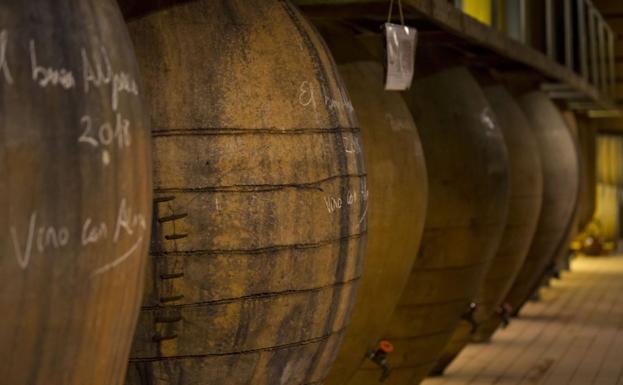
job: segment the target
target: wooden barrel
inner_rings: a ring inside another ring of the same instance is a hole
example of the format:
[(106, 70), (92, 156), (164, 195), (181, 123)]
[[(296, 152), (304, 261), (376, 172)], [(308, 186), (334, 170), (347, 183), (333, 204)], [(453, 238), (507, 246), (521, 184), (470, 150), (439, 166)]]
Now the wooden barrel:
[(619, 228), (618, 189), (623, 183), (623, 176), (621, 176), (623, 165), (623, 139), (620, 135), (603, 134), (597, 135), (597, 175), (598, 181), (596, 191), (596, 207), (593, 221), (598, 229), (602, 241), (609, 242), (614, 242), (618, 237)]
[(535, 286), (540, 280), (546, 268), (554, 256), (558, 246), (565, 235), (576, 204), (578, 189), (578, 163), (573, 139), (559, 111), (543, 92), (531, 92), (521, 96), (518, 101), (531, 124), (538, 142), (543, 172), (543, 203), (537, 226), (536, 233), (525, 261), (505, 301), (513, 307), (513, 312), (517, 313), (521, 305), (527, 300)]
[[(406, 284), (419, 247), (424, 224), (427, 199), (427, 180), (424, 158), (418, 133), (409, 110), (399, 93), (383, 91), (383, 66), (371, 61), (352, 61), (345, 57), (349, 47), (341, 43), (334, 51), (340, 64), (339, 68), (353, 102), (361, 128), (369, 182), (368, 186), (372, 199), (369, 206), (368, 241), (362, 279), (358, 294), (358, 299), (340, 352), (325, 384), (344, 385), (354, 374), (368, 354), (377, 350), (382, 335)], [(351, 41), (350, 47), (359, 47), (355, 42)]]
[(287, 0), (201, 0), (162, 7), (155, 1), (153, 10), (135, 16), (129, 23), (144, 76), (152, 115), (154, 143), (155, 209), (154, 233), (143, 309), (133, 346), (127, 384), (191, 385), (196, 384), (321, 384), (333, 360), (352, 308), (362, 263), (368, 193), (358, 129), (350, 101), (321, 38)]
[[(472, 323), (462, 320), (433, 371), (433, 374), (441, 374), (450, 363), (473, 338), (477, 340), (488, 339), (497, 326), (497, 322), (503, 314), (504, 306), (503, 301), (524, 262), (535, 232), (542, 201), (542, 173), (538, 146), (527, 119), (511, 95), (502, 85), (491, 85), (483, 88), (485, 94), (502, 130), (509, 155), (510, 193), (508, 218), (499, 248), (481, 284), (475, 302), (477, 306), (471, 319)], [(494, 324), (493, 331), (488, 325)]]
[(569, 171), (574, 173), (575, 185), (570, 185), (570, 188), (574, 190), (575, 194), (571, 201), (572, 205), (571, 214), (564, 229), (562, 238), (558, 244), (553, 255), (549, 259), (545, 269), (540, 278), (535, 281), (529, 292), (536, 294), (540, 287), (548, 285), (552, 278), (560, 277), (560, 272), (570, 263), (571, 243), (578, 233), (580, 184), (581, 178), (580, 160), (577, 139), (577, 124), (574, 113), (568, 110), (561, 110), (561, 115), (572, 140), (571, 154), (575, 159), (575, 167), (571, 167)]
[(609, 153), (607, 143), (608, 145), (607, 136), (605, 135), (598, 135), (596, 140), (597, 156), (597, 163), (596, 167), (597, 173), (597, 178), (600, 183), (609, 183), (610, 179), (608, 173), (609, 166), (608, 157)]
[[(417, 384), (429, 372), (476, 293), (479, 283), (495, 252), (500, 241), (506, 216), (508, 197), (508, 162), (503, 137), (482, 91), (467, 69), (458, 66), (419, 76), (406, 97), (422, 141), (429, 179), (429, 197), (424, 234), (419, 254), (400, 302), (386, 329), (385, 339), (393, 343), (395, 351), (388, 356), (392, 371), (385, 384)], [(372, 362), (366, 362), (360, 371), (353, 377), (352, 384), (378, 384), (380, 371)], [(423, 49), (417, 54), (421, 65), (431, 62), (427, 51)]]
[(0, 305), (5, 311), (0, 330), (0, 382), (8, 384), (55, 385), (117, 385), (123, 382), (133, 332), (140, 305), (151, 218), (150, 137), (138, 76), (138, 68), (127, 31), (115, 0), (92, 0), (60, 2), (33, 0), (3, 2), (0, 17), (0, 198), (2, 241), (0, 245)]
[(614, 185), (623, 185), (623, 140), (620, 136), (616, 135), (600, 134), (597, 140), (598, 155), (597, 173), (598, 171), (599, 182)]
[(579, 225), (581, 209), (581, 199), (583, 176), (582, 160), (578, 139), (578, 131), (579, 129), (575, 115), (572, 111), (566, 110), (561, 112), (565, 123), (571, 135), (574, 144), (573, 149), (576, 160), (577, 167), (575, 171), (577, 175), (577, 180), (575, 202), (572, 215), (568, 222), (566, 230), (562, 239), (551, 261), (548, 270), (545, 275), (543, 284), (546, 284), (553, 277), (559, 277), (561, 271), (570, 264), (571, 244), (578, 234), (580, 230)]
[(620, 185), (623, 184), (623, 142), (620, 136), (616, 136), (614, 137), (610, 137), (609, 143), (611, 147), (610, 153), (610, 157), (608, 160), (611, 168), (610, 170), (611, 174), (609, 183), (616, 185)]
[(580, 174), (581, 178), (579, 196), (580, 203), (578, 208), (579, 224), (580, 230), (585, 229), (590, 222), (595, 211), (596, 175), (596, 129), (595, 125), (590, 118), (576, 115), (576, 119), (578, 126), (578, 145), (580, 156)]
[(623, 155), (621, 138), (614, 136), (609, 136), (607, 140), (607, 144), (609, 148), (609, 152), (607, 162), (609, 167), (609, 171), (608, 180), (605, 182), (615, 185), (620, 185), (622, 182), (622, 167)]
[(596, 190), (596, 208), (594, 220), (599, 229), (599, 234), (604, 242), (615, 242), (618, 238), (620, 224), (619, 223), (619, 189), (615, 186), (598, 182)]

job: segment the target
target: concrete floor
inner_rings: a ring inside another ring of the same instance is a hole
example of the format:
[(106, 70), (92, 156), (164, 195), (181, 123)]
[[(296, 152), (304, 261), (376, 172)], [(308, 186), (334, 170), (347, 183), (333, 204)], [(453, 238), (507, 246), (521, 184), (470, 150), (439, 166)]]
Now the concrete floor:
[(468, 347), (447, 370), (445, 376), (426, 380), (423, 385), (478, 385), (493, 384), (570, 385), (623, 385), (623, 256), (594, 258), (578, 258), (573, 261), (571, 272), (564, 273), (561, 280), (553, 281), (551, 287), (542, 290), (542, 301), (532, 302), (524, 307), (519, 318), (513, 321), (507, 329), (499, 330), (489, 344), (474, 344)]

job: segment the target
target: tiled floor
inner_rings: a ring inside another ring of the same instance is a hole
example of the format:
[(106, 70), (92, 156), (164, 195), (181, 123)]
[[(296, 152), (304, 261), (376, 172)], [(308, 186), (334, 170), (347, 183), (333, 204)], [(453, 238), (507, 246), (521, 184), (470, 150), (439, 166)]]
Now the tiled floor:
[(562, 280), (552, 282), (551, 287), (542, 290), (542, 301), (532, 302), (525, 306), (519, 318), (513, 321), (508, 328), (497, 332), (490, 343), (469, 346), (447, 370), (445, 376), (426, 380), (422, 385), (483, 385), (487, 384), (522, 385), (623, 385), (623, 257), (577, 258), (572, 265), (572, 271), (563, 274)]

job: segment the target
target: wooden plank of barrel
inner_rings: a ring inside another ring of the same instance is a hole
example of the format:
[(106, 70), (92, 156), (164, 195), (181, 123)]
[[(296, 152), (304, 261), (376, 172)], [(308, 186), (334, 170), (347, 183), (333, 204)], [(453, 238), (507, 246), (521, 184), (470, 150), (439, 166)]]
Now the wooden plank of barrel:
[(572, 228), (573, 232), (568, 233), (568, 239), (563, 242), (564, 247), (559, 248), (559, 257), (557, 270), (569, 269), (569, 257), (572, 250), (580, 250), (582, 247), (582, 243), (586, 238), (586, 230), (593, 217), (595, 210), (596, 173), (597, 169), (596, 156), (596, 128), (590, 118), (576, 114), (571, 111), (564, 111), (563, 116), (575, 139), (578, 154), (579, 166), (579, 181), (578, 202), (575, 214), (574, 215)]
[(610, 158), (609, 154), (610, 150), (608, 135), (602, 135), (597, 136), (597, 155), (598, 155), (596, 168), (598, 181), (600, 183), (611, 183), (611, 179), (609, 175), (610, 164), (609, 163)]
[(605, 183), (613, 185), (623, 185), (623, 141), (619, 135), (602, 134), (597, 138), (598, 145), (599, 161), (597, 165), (598, 174), (600, 183)]
[(539, 145), (543, 175), (543, 203), (536, 232), (525, 262), (506, 299), (513, 308), (513, 312), (517, 313), (519, 309), (532, 293), (536, 283), (540, 281), (541, 277), (564, 236), (575, 206), (578, 189), (578, 165), (572, 137), (559, 111), (549, 98), (543, 92), (530, 92), (519, 97), (520, 106), (530, 121)]
[[(619, 211), (613, 203), (613, 194), (616, 186), (621, 185), (621, 181), (617, 176), (617, 170), (622, 168), (622, 162), (623, 152), (619, 144), (623, 143), (618, 135), (602, 134), (596, 135), (596, 182), (597, 184), (595, 200), (595, 211), (592, 220), (592, 226), (597, 235), (600, 239), (595, 241), (590, 253), (594, 254), (599, 252), (593, 248), (603, 242), (611, 242), (615, 241), (617, 236), (618, 220), (613, 215), (615, 211)], [(612, 213), (608, 210), (614, 210)]]
[(3, 384), (60, 385), (117, 385), (123, 382), (133, 332), (141, 301), (151, 215), (151, 141), (134, 52), (122, 17), (115, 1), (107, 0), (62, 1), (4, 1), (0, 15), (0, 231), (0, 305), (5, 311), (0, 322), (0, 377)]
[(608, 164), (610, 165), (610, 172), (609, 179), (608, 183), (615, 185), (619, 185), (623, 184), (623, 175), (622, 171), (623, 161), (623, 142), (620, 136), (610, 136), (609, 144), (611, 148), (609, 154)]
[(576, 138), (577, 132), (577, 127), (573, 113), (569, 111), (561, 112), (563, 121), (569, 132), (573, 145), (571, 149), (572, 155), (577, 160), (573, 164), (573, 171), (575, 175), (576, 186), (568, 186), (575, 191), (575, 196), (570, 197), (572, 205), (571, 214), (564, 228), (562, 238), (558, 243), (553, 254), (548, 260), (545, 268), (537, 279), (532, 284), (532, 288), (528, 291), (531, 293), (536, 293), (540, 287), (548, 285), (550, 280), (560, 276), (560, 272), (569, 264), (570, 251), (572, 241), (578, 233), (579, 207), (580, 202), (579, 197), (581, 176), (579, 152)]
[(582, 167), (583, 161), (581, 157), (580, 149), (578, 139), (578, 126), (575, 114), (571, 111), (562, 111), (562, 116), (567, 127), (571, 135), (573, 143), (573, 151), (576, 158), (576, 168), (577, 180), (575, 200), (572, 214), (563, 237), (551, 261), (548, 270), (543, 278), (543, 284), (547, 284), (552, 277), (559, 277), (562, 270), (569, 266), (569, 261), (571, 250), (571, 244), (578, 234), (580, 230), (579, 226), (581, 203), (581, 192), (583, 177), (582, 173), (583, 171)]
[[(452, 67), (421, 75), (406, 95), (406, 99), (420, 133), (429, 176), (429, 201), (422, 245), (407, 285), (396, 310), (386, 329), (385, 339), (393, 343), (395, 351), (388, 356), (392, 371), (385, 384), (417, 384), (429, 372), (476, 293), (480, 281), (499, 244), (506, 216), (509, 195), (508, 184), (508, 162), (503, 137), (482, 91), (467, 69), (460, 67)], [(353, 378), (351, 384), (364, 385), (378, 383), (380, 371), (374, 364), (366, 362)], [(419, 65), (434, 69), (436, 52), (422, 48), (418, 53)]]
[(362, 263), (368, 193), (358, 128), (350, 101), (328, 51), (318, 34), (289, 2), (273, 0), (201, 0), (162, 7), (155, 1), (153, 10), (133, 16), (129, 24), (145, 80), (153, 120), (156, 208), (152, 253), (144, 302), (132, 351), (126, 384), (165, 384), (170, 385), (216, 384), (321, 384), (333, 360), (352, 308)]
[(538, 146), (527, 119), (509, 92), (502, 85), (486, 85), (483, 90), (502, 131), (509, 156), (510, 192), (508, 218), (499, 248), (481, 284), (475, 302), (477, 306), (472, 314), (471, 323), (466, 320), (461, 321), (432, 372), (436, 375), (442, 374), (445, 369), (473, 338), (478, 340), (487, 339), (493, 332), (485, 327), (490, 317), (498, 318), (505, 315), (503, 301), (524, 262), (535, 232), (542, 201), (542, 186), (543, 180)]
[(341, 40), (334, 36), (328, 39), (338, 62), (340, 71), (353, 102), (361, 129), (369, 181), (368, 185), (372, 199), (369, 206), (368, 241), (362, 280), (352, 318), (336, 361), (326, 381), (325, 385), (342, 385), (347, 383), (369, 354), (374, 354), (379, 348), (379, 342), (409, 277), (409, 273), (416, 258), (423, 230), (427, 199), (427, 180), (424, 157), (418, 133), (409, 110), (399, 93), (384, 91), (383, 67), (379, 64), (365, 59), (364, 48), (351, 38)]
[(578, 142), (580, 155), (581, 181), (580, 195), (579, 220), (579, 226), (582, 231), (590, 222), (595, 211), (596, 162), (596, 128), (594, 123), (590, 118), (576, 115), (576, 119), (578, 124)]
[(618, 237), (620, 224), (619, 221), (619, 211), (618, 207), (619, 197), (619, 191), (617, 186), (603, 183), (598, 183), (596, 188), (597, 194), (597, 208), (595, 214), (595, 220), (598, 225), (602, 239), (607, 242), (615, 242)]

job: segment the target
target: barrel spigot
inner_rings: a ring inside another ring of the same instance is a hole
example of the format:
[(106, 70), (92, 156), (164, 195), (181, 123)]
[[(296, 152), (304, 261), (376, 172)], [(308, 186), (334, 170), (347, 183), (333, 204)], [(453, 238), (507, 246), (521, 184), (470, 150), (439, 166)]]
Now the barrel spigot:
[(471, 331), (470, 332), (471, 334), (475, 334), (480, 326), (478, 322), (476, 321), (475, 317), (475, 313), (479, 305), (475, 302), (471, 302), (467, 311), (463, 314), (461, 318), (469, 323), (471, 327)]
[(370, 350), (367, 355), (368, 358), (378, 366), (381, 368), (382, 372), (378, 382), (384, 382), (389, 376), (391, 372), (391, 368), (388, 361), (388, 355), (394, 351), (394, 347), (392, 343), (385, 340), (380, 341), (377, 350)]
[(505, 328), (509, 326), (511, 320), (513, 309), (512, 305), (508, 303), (502, 303), (498, 308), (497, 312), (500, 318), (502, 323), (502, 327)]
[[(557, 279), (561, 279), (561, 274), (559, 269), (556, 263), (552, 262), (547, 266), (546, 271), (546, 277)], [(550, 284), (549, 283), (547, 278), (545, 278), (544, 286), (548, 286)]]

